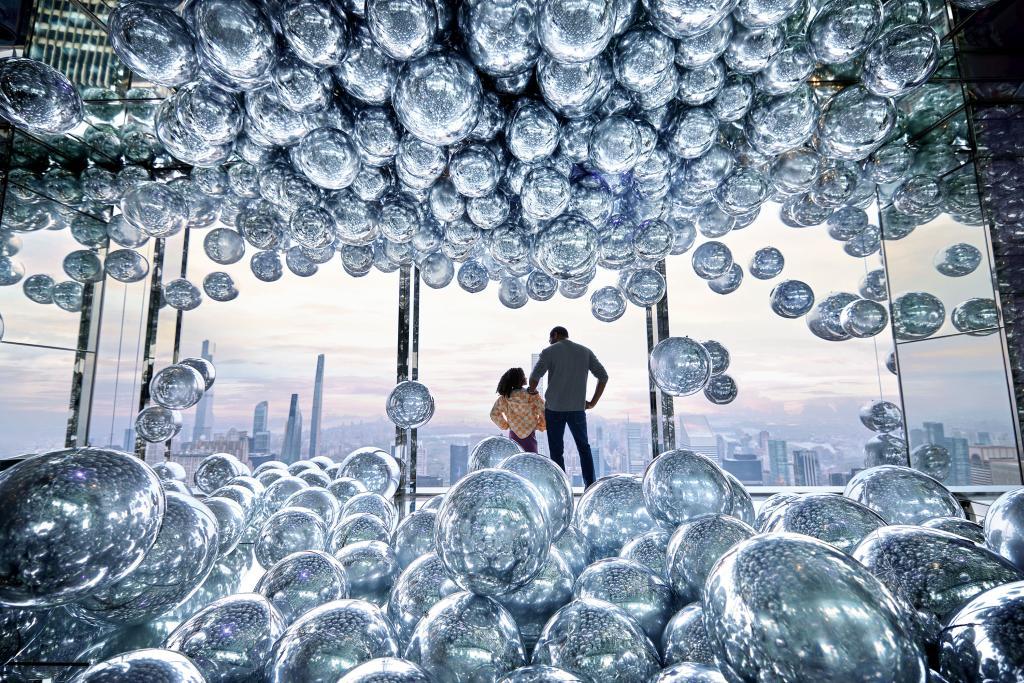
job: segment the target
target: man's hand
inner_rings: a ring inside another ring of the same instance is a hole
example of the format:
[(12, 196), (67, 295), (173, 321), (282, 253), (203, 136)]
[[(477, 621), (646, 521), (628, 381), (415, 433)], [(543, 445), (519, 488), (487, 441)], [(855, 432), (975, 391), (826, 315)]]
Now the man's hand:
[(527, 388), (527, 393), (532, 395), (536, 395), (539, 393), (536, 388), (532, 387)]
[(585, 409), (588, 410), (592, 409), (597, 405), (597, 401), (592, 400), (585, 402)]

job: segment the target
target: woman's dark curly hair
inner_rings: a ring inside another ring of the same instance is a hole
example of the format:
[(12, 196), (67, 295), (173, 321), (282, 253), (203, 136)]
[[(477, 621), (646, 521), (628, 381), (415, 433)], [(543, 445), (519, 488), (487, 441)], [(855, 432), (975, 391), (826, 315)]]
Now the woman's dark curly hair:
[(514, 367), (506, 371), (500, 379), (497, 388), (497, 393), (507, 398), (511, 396), (512, 392), (526, 384), (527, 378), (524, 371), (521, 367)]

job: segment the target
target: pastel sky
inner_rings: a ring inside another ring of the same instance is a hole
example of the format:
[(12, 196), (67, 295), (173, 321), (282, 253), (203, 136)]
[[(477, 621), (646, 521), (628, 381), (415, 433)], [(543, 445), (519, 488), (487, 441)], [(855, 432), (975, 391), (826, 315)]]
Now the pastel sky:
[[(248, 271), (248, 255), (238, 264), (219, 268), (202, 254), (203, 230), (192, 233), (188, 277), (197, 284), (210, 271), (224, 269), (234, 277), (242, 295), (229, 304), (209, 301), (183, 316), (182, 355), (198, 355), (202, 339), (214, 340), (217, 371), (215, 409), (217, 428), (250, 428), (253, 406), (262, 399), (271, 402), (271, 427), (282, 430), (290, 393), (299, 393), (308, 417), (316, 355), (326, 353), (325, 425), (382, 417), (384, 400), (395, 380), (397, 275), (377, 273), (355, 279), (345, 274), (336, 258), (307, 280), (288, 274), (278, 283), (260, 283)], [(821, 228), (795, 229), (782, 226), (770, 205), (752, 226), (721, 238), (745, 270), (756, 248), (772, 245), (782, 250), (787, 262), (781, 277), (764, 283), (747, 276), (741, 288), (728, 296), (715, 295), (692, 271), (688, 254), (668, 260), (670, 333), (720, 341), (732, 354), (730, 373), (739, 384), (739, 398), (729, 406), (713, 406), (700, 395), (676, 400), (676, 413), (709, 415), (712, 422), (857, 427), (856, 407), (880, 396), (898, 402), (897, 379), (883, 367), (893, 343), (888, 330), (875, 339), (829, 343), (812, 336), (803, 320), (785, 320), (769, 310), (768, 295), (779, 279), (793, 278), (808, 282), (820, 298), (831, 291), (855, 291), (866, 270), (879, 267), (881, 258), (853, 259)], [(492, 400), (498, 376), (509, 366), (527, 366), (555, 323), (568, 326), (573, 338), (593, 348), (609, 371), (612, 380), (599, 410), (606, 418), (648, 418), (645, 312), (632, 306), (621, 320), (607, 325), (591, 317), (588, 298), (531, 303), (514, 312), (498, 304), (496, 282), (481, 294), (470, 295), (453, 284), (443, 291), (421, 288), (420, 378), (430, 386), (437, 402), (436, 424), (482, 423)], [(955, 337), (901, 345), (904, 396), (911, 426), (934, 418), (962, 428), (1012, 432), (998, 335), (983, 337)], [(0, 411), (0, 449), (6, 453), (49, 447), (63, 441), (73, 353), (0, 344), (0, 373), (5, 388)], [(136, 409), (143, 284), (107, 283), (91, 437), (97, 443), (118, 442)], [(885, 247), (895, 292), (927, 290), (944, 300), (947, 311), (971, 296), (993, 296), (987, 267), (959, 280), (943, 277), (932, 266), (934, 252), (957, 241), (984, 248), (982, 231), (940, 219)], [(79, 316), (28, 302), (17, 287), (0, 288), (0, 311), (6, 323), (6, 341), (75, 347)], [(66, 232), (25, 235), (21, 258), (28, 274), (46, 272), (61, 280), (60, 261), (76, 245)], [(173, 335), (174, 311), (161, 313), (160, 365), (165, 364)], [(181, 247), (170, 244), (166, 278), (175, 276)], [(602, 273), (594, 287), (615, 281), (611, 273)], [(938, 336), (955, 332), (948, 323)]]

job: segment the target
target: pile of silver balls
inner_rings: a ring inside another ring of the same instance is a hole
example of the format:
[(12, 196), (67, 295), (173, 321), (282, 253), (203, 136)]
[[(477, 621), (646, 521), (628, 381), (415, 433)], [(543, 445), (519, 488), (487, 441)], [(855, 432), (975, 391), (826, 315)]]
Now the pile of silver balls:
[(207, 457), (187, 485), (181, 465), (170, 462), (153, 467), (122, 452), (85, 448), (45, 453), (21, 461), (0, 476), (0, 663), (6, 674), (32, 676), (48, 661), (55, 665), (45, 675), (76, 682), (247, 682), (257, 683), (486, 681), (539, 682), (903, 681), (1009, 681), (1024, 673), (1024, 488), (1004, 494), (989, 508), (983, 526), (967, 520), (962, 505), (940, 482), (910, 468), (884, 465), (861, 471), (842, 493), (775, 494), (756, 510), (746, 489), (708, 457), (688, 450), (662, 452), (641, 476), (618, 474), (600, 479), (575, 500), (566, 475), (544, 456), (524, 452), (505, 437), (489, 437), (472, 449), (469, 475), (401, 518), (392, 499), (400, 483), (400, 463), (379, 448), (359, 448), (338, 464), (323, 456), (291, 463), (265, 462), (254, 471), (224, 453)]

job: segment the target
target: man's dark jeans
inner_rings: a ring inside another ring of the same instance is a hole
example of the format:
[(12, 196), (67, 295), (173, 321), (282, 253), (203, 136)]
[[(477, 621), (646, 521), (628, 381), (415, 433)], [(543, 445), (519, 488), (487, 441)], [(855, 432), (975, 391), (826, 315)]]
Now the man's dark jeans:
[(584, 483), (586, 487), (594, 483), (595, 473), (592, 453), (588, 438), (586, 414), (584, 410), (576, 411), (554, 411), (545, 409), (545, 415), (547, 426), (547, 434), (550, 456), (559, 467), (565, 471), (565, 467), (563, 455), (564, 449), (564, 432), (567, 424), (578, 451)]

